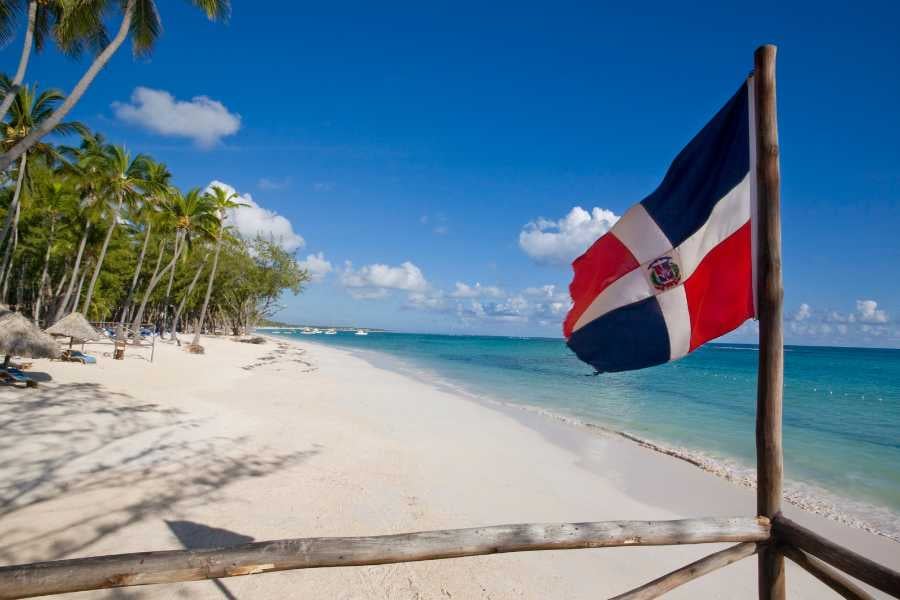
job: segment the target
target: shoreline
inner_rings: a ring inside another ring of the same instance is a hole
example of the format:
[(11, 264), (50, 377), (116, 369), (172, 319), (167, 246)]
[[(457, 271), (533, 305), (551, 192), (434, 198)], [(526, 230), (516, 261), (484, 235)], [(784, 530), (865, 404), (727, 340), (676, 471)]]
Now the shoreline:
[[(655, 453), (682, 461), (704, 472), (714, 475), (739, 487), (756, 490), (755, 470), (732, 459), (715, 458), (700, 450), (675, 446), (600, 423), (590, 421), (536, 405), (499, 399), (470, 391), (461, 383), (447, 381), (445, 377), (425, 367), (407, 363), (405, 359), (377, 349), (367, 349), (345, 346), (336, 346), (310, 339), (298, 339), (288, 334), (278, 334), (262, 331), (260, 335), (339, 350), (360, 358), (377, 368), (385, 368), (399, 374), (413, 377), (424, 383), (459, 394), (490, 408), (528, 412), (562, 423), (580, 431), (616, 436)], [(822, 518), (900, 543), (900, 514), (886, 507), (852, 499), (826, 490), (817, 485), (785, 478), (784, 502)], [(884, 525), (893, 523), (893, 529)]]
[[(113, 361), (108, 347), (95, 347), (96, 366), (36, 359), (31, 370), (42, 378), (37, 389), (0, 387), (0, 405), (9, 416), (0, 449), (0, 565), (153, 550), (213, 547), (284, 538), (373, 535), (505, 524), (752, 516), (756, 499), (748, 490), (617, 436), (600, 435), (531, 412), (487, 404), (455, 390), (374, 365), (344, 349), (273, 336), (261, 345), (236, 343), (230, 338), (203, 338), (206, 354), (196, 355), (160, 343), (154, 364), (135, 352)], [(470, 598), (501, 600), (611, 597), (726, 546), (712, 544), (536, 552), (364, 567), (289, 571), (222, 580), (82, 593), (84, 598), (102, 600), (180, 597), (221, 600), (224, 588), (234, 597), (280, 600), (288, 590), (297, 597)], [(672, 599), (715, 598), (740, 600), (756, 597), (756, 560), (745, 560), (670, 593)], [(900, 566), (895, 542), (800, 511), (789, 517), (894, 569)], [(826, 590), (813, 578), (789, 563), (787, 580), (790, 598), (819, 599)]]

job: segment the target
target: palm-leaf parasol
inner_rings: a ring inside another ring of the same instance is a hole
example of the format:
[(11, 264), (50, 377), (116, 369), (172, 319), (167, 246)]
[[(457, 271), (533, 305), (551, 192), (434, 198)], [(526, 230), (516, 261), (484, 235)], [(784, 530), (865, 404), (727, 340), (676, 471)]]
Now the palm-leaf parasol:
[(46, 329), (46, 333), (56, 336), (62, 336), (71, 338), (70, 343), (75, 340), (88, 341), (99, 339), (101, 336), (97, 330), (93, 327), (81, 313), (77, 312), (72, 312), (50, 327)]
[(0, 308), (0, 354), (6, 355), (4, 366), (8, 366), (9, 358), (13, 355), (18, 355), (39, 358), (56, 358), (61, 351), (53, 338), (42, 331), (28, 319), (17, 312), (4, 311)]

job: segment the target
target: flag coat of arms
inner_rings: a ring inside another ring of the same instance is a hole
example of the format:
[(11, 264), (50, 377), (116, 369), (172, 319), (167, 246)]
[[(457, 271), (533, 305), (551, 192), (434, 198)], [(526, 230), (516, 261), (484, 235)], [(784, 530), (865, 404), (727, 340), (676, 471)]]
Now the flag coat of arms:
[(573, 262), (574, 276), (569, 288), (573, 304), (564, 322), (564, 336), (574, 353), (601, 373), (645, 368), (683, 357), (704, 343), (733, 330), (755, 315), (755, 132), (752, 76), (675, 158), (658, 189), (635, 205), (582, 255)]

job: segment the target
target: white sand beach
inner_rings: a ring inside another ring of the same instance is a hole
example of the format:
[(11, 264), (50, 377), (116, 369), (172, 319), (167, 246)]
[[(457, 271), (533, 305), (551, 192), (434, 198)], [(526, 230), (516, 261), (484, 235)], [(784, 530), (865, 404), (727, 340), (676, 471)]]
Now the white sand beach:
[[(615, 436), (587, 431), (517, 409), (502, 410), (375, 365), (350, 353), (314, 343), (274, 340), (259, 346), (206, 337), (206, 355), (195, 355), (158, 343), (154, 364), (133, 351), (121, 362), (101, 354), (97, 366), (36, 360), (31, 370), (45, 376), (37, 389), (0, 388), (0, 564), (140, 551), (210, 546), (293, 537), (368, 535), (510, 523), (753, 515), (755, 492)], [(629, 548), (522, 553), (395, 565), (282, 572), (193, 583), (78, 593), (71, 598), (204, 598), (275, 599), (292, 598), (489, 599), (605, 598), (625, 591), (725, 545)], [(686, 585), (667, 598), (756, 598), (756, 558), (750, 558)], [(900, 547), (896, 542), (838, 524), (789, 506), (786, 513), (800, 522), (883, 563), (900, 569)], [(788, 597), (816, 599), (838, 596), (792, 565), (788, 566)]]

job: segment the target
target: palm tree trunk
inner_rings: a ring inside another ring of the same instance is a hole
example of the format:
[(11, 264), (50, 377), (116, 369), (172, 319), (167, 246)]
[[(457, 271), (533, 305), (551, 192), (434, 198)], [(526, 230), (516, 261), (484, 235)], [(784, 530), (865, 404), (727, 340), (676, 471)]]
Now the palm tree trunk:
[(45, 284), (48, 275), (48, 271), (55, 228), (55, 220), (51, 220), (47, 249), (45, 253), (44, 262), (41, 275), (39, 280), (37, 296), (35, 307), (33, 314), (35, 324), (40, 326), (40, 314)]
[(31, 132), (8, 151), (0, 156), (0, 172), (5, 171), (11, 163), (33, 146), (36, 142), (53, 130), (66, 116), (81, 98), (91, 83), (126, 39), (131, 25), (133, 13), (137, 0), (128, 0), (124, 10), (123, 18), (117, 34), (96, 58), (60, 106), (39, 126)]
[(201, 263), (182, 298), (174, 315), (171, 330), (171, 339), (174, 340), (180, 347), (180, 342), (177, 337), (177, 329), (179, 320), (187, 301), (191, 294), (202, 272), (209, 257), (208, 252), (204, 257)]
[(0, 104), (0, 123), (4, 119), (15, 98), (19, 88), (24, 78), (31, 51), (33, 46), (33, 36), (35, 25), (37, 9), (38, 4), (37, 0), (31, 0), (28, 5), (28, 22), (18, 67), (11, 84), (10, 88)]
[[(77, 279), (80, 266), (83, 254), (89, 234), (91, 226), (91, 222), (86, 219), (85, 229), (79, 247), (72, 273), (66, 293), (64, 297), (58, 305), (52, 321), (54, 323), (62, 317), (69, 305), (75, 283)], [(80, 287), (79, 289), (79, 297), (80, 295)]]
[(115, 211), (112, 216), (112, 221), (109, 227), (105, 238), (91, 278), (84, 304), (81, 312), (88, 318), (88, 312), (97, 280), (103, 265), (110, 240), (117, 225), (124, 198), (120, 197)]
[(0, 282), (2, 282), (2, 291), (0, 291), (0, 297), (6, 302), (9, 280), (11, 276), (13, 257), (18, 241), (18, 232), (17, 225), (19, 217), (20, 205), (16, 205), (14, 221), (16, 225), (13, 229), (12, 233), (12, 237), (5, 250), (3, 261), (2, 271), (0, 271)]
[(17, 213), (26, 170), (27, 155), (23, 154), (20, 160), (19, 171), (16, 186), (14, 193), (13, 199), (8, 209), (2, 233), (0, 233), (0, 248), (6, 240), (13, 222), (14, 217)]
[(206, 294), (193, 340), (191, 345), (194, 347), (199, 347), (200, 334), (206, 314), (214, 283), (222, 240), (224, 233), (220, 232), (217, 240), (213, 263), (208, 283)]
[[(162, 312), (160, 334), (164, 334), (165, 330), (169, 324), (168, 320), (170, 311), (171, 291), (173, 286), (175, 273), (176, 269), (173, 267), (169, 274), (169, 278), (163, 303)], [(176, 254), (179, 250), (179, 233), (176, 231), (175, 250)]]
[(70, 305), (66, 311), (63, 311), (67, 314), (76, 310), (81, 297), (84, 283), (87, 273), (87, 267), (82, 272), (78, 282), (77, 292), (74, 296)]
[(178, 247), (178, 251), (174, 252), (171, 261), (160, 271), (155, 273), (149, 282), (140, 306), (136, 315), (132, 323), (134, 331), (139, 331), (142, 318), (149, 298), (155, 288), (169, 269), (173, 269), (184, 246), (178, 244), (181, 235), (180, 231), (176, 236), (176, 242), (175, 247)]
[(117, 338), (122, 338), (122, 334), (128, 313), (129, 313), (133, 297), (142, 267), (152, 228), (152, 221), (148, 220), (144, 239), (133, 277), (121, 314), (117, 330)]

